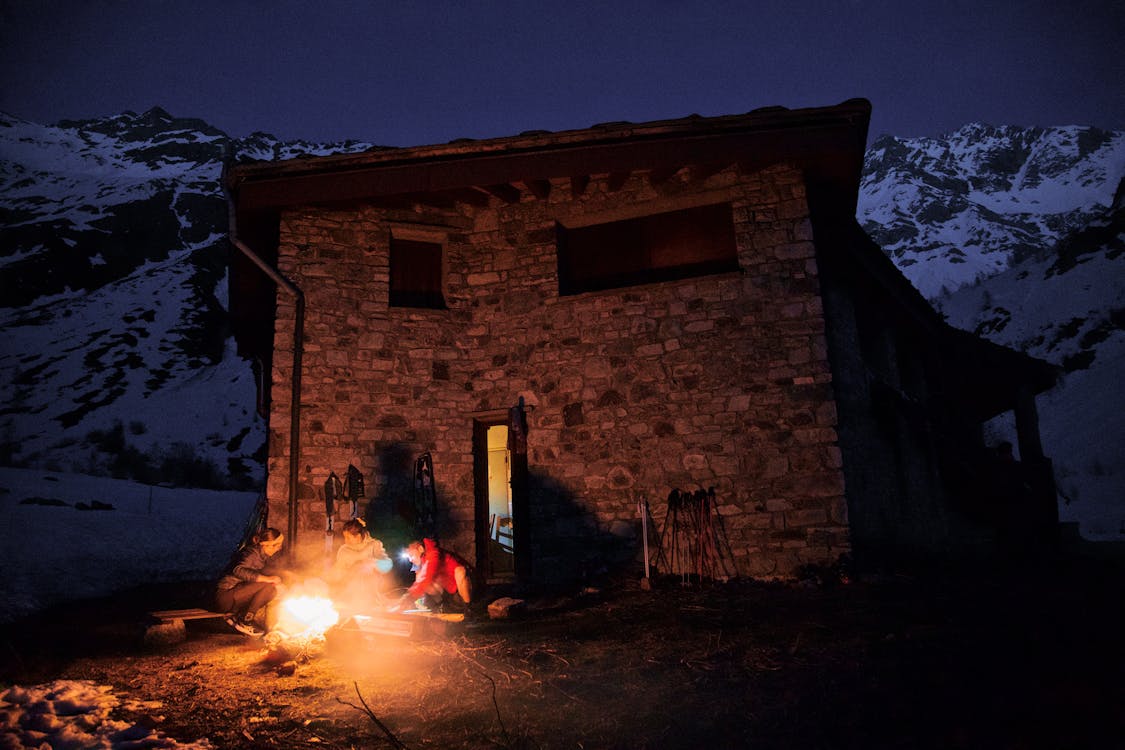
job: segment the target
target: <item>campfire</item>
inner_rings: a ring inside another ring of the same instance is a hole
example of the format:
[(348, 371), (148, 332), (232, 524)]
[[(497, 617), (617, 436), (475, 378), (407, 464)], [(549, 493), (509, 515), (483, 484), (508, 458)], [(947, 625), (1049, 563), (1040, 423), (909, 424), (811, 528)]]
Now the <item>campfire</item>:
[[(323, 649), (325, 642), (325, 633), (339, 622), (339, 613), (330, 598), (316, 591), (301, 590), (293, 592), (281, 599), (277, 606), (277, 617), (276, 622), (264, 639), (268, 649), (266, 661), (278, 665), (279, 674), (284, 673), (292, 674), (297, 662), (304, 662)], [(307, 587), (315, 590), (320, 587)]]
[(287, 596), (280, 604), (279, 615), (275, 629), (284, 632), (288, 638), (313, 638), (320, 637), (331, 627), (339, 622), (339, 614), (330, 599), (326, 597), (309, 595)]

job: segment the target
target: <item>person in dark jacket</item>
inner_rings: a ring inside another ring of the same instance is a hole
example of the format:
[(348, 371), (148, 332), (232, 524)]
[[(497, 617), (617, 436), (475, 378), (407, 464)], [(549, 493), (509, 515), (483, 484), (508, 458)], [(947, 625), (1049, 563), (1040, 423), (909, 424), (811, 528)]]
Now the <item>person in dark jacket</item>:
[(257, 637), (265, 634), (264, 623), (255, 622), (255, 613), (265, 608), (278, 594), (282, 580), (281, 576), (267, 572), (269, 560), (280, 550), (284, 540), (283, 533), (271, 527), (263, 530), (253, 538), (253, 543), (240, 549), (227, 571), (218, 582), (215, 597), (218, 610), (228, 614), (226, 622), (240, 632)]

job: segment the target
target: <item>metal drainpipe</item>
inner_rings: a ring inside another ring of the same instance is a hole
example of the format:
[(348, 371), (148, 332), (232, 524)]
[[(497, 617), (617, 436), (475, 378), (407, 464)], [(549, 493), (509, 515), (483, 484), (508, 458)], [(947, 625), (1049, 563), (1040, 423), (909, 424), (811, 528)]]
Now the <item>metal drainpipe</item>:
[(229, 227), (231, 243), (282, 289), (294, 298), (295, 312), (293, 343), (293, 369), (291, 387), (291, 402), (288, 517), (287, 526), (287, 554), (291, 561), (295, 554), (297, 535), (297, 501), (298, 497), (300, 433), (300, 398), (303, 344), (303, 331), (305, 302), (303, 292), (278, 271), (267, 263), (238, 238), (236, 211), (225, 173), (222, 181), (227, 194)]

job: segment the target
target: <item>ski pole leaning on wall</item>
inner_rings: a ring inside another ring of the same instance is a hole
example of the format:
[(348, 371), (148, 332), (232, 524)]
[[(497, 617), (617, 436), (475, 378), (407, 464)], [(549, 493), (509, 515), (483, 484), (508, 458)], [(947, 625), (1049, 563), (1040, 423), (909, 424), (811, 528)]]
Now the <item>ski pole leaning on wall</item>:
[(661, 531), (657, 567), (671, 574), (680, 576), (682, 585), (707, 580), (724, 581), (734, 576), (732, 555), (721, 520), (717, 514), (715, 488), (688, 492), (673, 489), (668, 495), (668, 508)]

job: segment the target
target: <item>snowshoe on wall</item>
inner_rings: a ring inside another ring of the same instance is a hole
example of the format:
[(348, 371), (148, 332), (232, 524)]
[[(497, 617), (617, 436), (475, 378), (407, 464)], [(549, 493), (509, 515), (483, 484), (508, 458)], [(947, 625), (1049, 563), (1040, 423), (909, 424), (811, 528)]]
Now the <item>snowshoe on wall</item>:
[(324, 491), (325, 507), (327, 519), (327, 532), (333, 531), (333, 521), (335, 513), (337, 500), (342, 499), (343, 493), (343, 484), (338, 476), (332, 471), (324, 485)]
[(434, 481), (434, 472), (431, 454), (426, 451), (415, 461), (414, 485), (415, 526), (419, 536), (437, 539), (436, 530), (436, 493)]
[(344, 496), (352, 505), (350, 518), (354, 519), (358, 517), (358, 500), (365, 497), (364, 476), (354, 465), (349, 464), (346, 474), (345, 481), (345, 492)]

